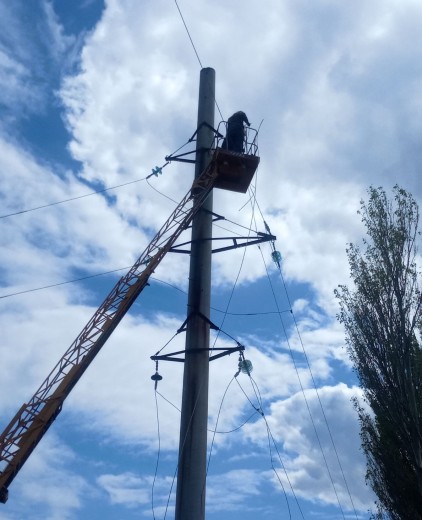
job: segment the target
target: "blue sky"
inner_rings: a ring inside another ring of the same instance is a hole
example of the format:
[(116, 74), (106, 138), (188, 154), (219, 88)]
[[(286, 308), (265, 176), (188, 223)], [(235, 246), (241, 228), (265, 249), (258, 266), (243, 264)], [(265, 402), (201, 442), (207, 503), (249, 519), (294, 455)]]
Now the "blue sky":
[[(243, 109), (255, 128), (262, 122), (259, 138), (261, 162), (254, 185), (259, 211), (247, 195), (216, 191), (214, 210), (229, 219), (213, 230), (216, 237), (245, 232), (239, 225), (265, 231), (262, 215), (277, 238), (276, 248), (282, 253), (282, 278), (272, 261), (270, 244), (213, 255), (212, 320), (246, 347), (268, 426), (279, 450), (270, 453), (266, 423), (254, 410), (257, 394), (245, 374), (230, 384), (238, 366), (236, 355), (214, 361), (211, 366), (209, 438), (211, 455), (207, 487), (207, 519), (368, 519), (374, 496), (364, 483), (365, 462), (359, 448), (359, 426), (350, 400), (360, 393), (344, 347), (344, 333), (336, 321), (335, 286), (349, 281), (345, 245), (360, 240), (364, 232), (356, 211), (370, 184), (390, 190), (397, 182), (421, 201), (422, 71), (422, 4), (415, 0), (337, 2), (333, 0), (270, 0), (264, 5), (250, 0), (178, 2), (203, 65), (216, 69), (216, 97), (224, 119)], [(2, 216), (142, 179), (195, 132), (200, 67), (173, 0), (106, 0), (37, 0), (32, 2), (0, 0), (0, 196)], [(55, 520), (173, 518), (182, 374), (181, 364), (160, 363), (158, 410), (161, 449), (157, 473), (158, 426), (152, 375), (156, 369), (150, 357), (171, 339), (185, 319), (188, 264), (186, 255), (167, 255), (151, 282), (66, 401), (63, 411), (10, 487), (10, 501), (0, 507), (0, 520), (42, 519)], [(148, 185), (144, 180), (99, 194), (0, 219), (0, 353), (0, 429), (6, 426), (23, 402), (27, 402), (115, 284), (121, 272), (14, 296), (8, 295), (131, 266), (173, 209), (188, 190), (193, 177), (193, 167), (174, 162)], [(184, 336), (179, 333), (165, 351), (184, 349)], [(235, 346), (228, 336), (219, 335), (218, 346)], [(217, 418), (219, 432), (211, 445)]]

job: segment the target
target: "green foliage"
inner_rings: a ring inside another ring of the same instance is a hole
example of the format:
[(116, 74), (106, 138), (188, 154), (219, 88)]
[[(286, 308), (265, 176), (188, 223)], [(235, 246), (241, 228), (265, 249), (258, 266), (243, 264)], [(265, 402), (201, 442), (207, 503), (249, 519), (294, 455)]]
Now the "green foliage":
[(350, 291), (347, 286), (340, 286), (336, 294), (340, 302), (339, 320), (345, 325), (348, 350), (361, 384), (370, 412), (355, 402), (360, 421), (362, 446), (367, 458), (367, 479), (378, 497), (378, 511), (373, 519), (411, 520), (422, 519), (422, 352), (420, 342), (422, 321), (420, 279), (416, 262), (419, 214), (417, 205), (411, 194), (396, 186), (393, 201), (389, 200), (382, 188), (369, 188), (369, 202), (361, 202), (361, 215), (369, 236), (363, 241), (363, 248), (351, 244), (347, 251), (354, 288)]

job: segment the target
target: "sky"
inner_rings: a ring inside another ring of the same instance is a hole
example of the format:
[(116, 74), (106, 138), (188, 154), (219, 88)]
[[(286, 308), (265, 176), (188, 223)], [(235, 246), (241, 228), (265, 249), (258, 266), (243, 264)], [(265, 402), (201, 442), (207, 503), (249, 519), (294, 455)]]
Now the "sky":
[[(381, 186), (388, 192), (397, 183), (421, 202), (422, 128), (422, 3), (418, 0), (269, 0), (257, 3), (251, 0), (177, 2), (196, 49), (196, 55), (174, 0), (0, 0), (0, 330), (0, 431), (35, 392), (127, 268), (131, 266), (189, 189), (193, 178), (193, 165), (173, 162), (147, 182), (143, 179), (171, 153), (186, 143), (196, 130), (200, 66), (216, 70), (216, 124), (242, 109), (259, 133), (260, 165), (248, 194), (214, 190), (214, 211), (227, 219), (214, 223), (214, 236), (242, 236), (250, 228), (265, 232), (264, 219), (277, 239), (274, 246), (281, 254), (281, 272), (272, 260), (270, 243), (213, 255), (211, 319), (223, 332), (211, 338), (217, 347), (245, 346), (245, 357), (253, 363), (252, 379), (240, 373), (236, 354), (212, 362), (210, 370), (209, 443), (206, 519), (369, 519), (375, 498), (365, 482), (365, 460), (359, 446), (359, 423), (351, 400), (361, 395), (347, 352), (333, 289), (349, 282), (346, 249), (348, 242), (359, 243), (365, 234), (357, 212), (369, 186)], [(146, 288), (67, 399), (61, 413), (9, 488), (9, 501), (0, 507), (0, 520), (173, 519), (183, 364), (160, 362), (157, 395), (151, 377), (156, 368), (149, 356), (184, 349), (184, 333), (176, 334), (187, 314), (188, 256), (169, 253)]]

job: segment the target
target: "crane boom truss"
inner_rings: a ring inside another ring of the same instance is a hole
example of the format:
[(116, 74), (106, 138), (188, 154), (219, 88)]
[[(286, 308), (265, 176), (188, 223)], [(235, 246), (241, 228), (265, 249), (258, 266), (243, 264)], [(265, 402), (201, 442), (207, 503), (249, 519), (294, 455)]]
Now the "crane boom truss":
[(24, 404), (0, 436), (0, 502), (5, 503), (8, 497), (8, 487), (18, 472), (61, 410), (63, 402), (141, 292), (147, 284), (149, 278), (180, 235), (189, 225), (212, 189), (218, 173), (216, 162), (212, 160), (198, 179), (194, 181), (191, 189), (182, 200), (129, 271), (117, 283), (101, 305), (28, 403)]

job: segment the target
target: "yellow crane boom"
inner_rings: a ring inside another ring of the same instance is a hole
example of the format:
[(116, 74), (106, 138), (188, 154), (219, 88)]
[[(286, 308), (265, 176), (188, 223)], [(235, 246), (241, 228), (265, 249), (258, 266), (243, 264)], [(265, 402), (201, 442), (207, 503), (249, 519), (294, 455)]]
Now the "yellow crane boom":
[(128, 272), (116, 284), (104, 301), (30, 400), (22, 406), (0, 436), (0, 502), (5, 503), (8, 498), (8, 488), (14, 478), (61, 410), (64, 401), (78, 381), (146, 285), (149, 278), (180, 235), (189, 225), (212, 189), (218, 173), (215, 161), (212, 161), (197, 180), (147, 247)]
[[(5, 503), (8, 498), (8, 488), (21, 468), (61, 410), (64, 401), (78, 381), (147, 284), (149, 278), (167, 253), (171, 250), (181, 233), (188, 227), (206, 199), (213, 187), (246, 193), (259, 162), (256, 144), (251, 153), (243, 154), (216, 148), (207, 167), (194, 182), (191, 188), (128, 272), (122, 276), (101, 305), (30, 400), (21, 407), (0, 436), (0, 503)], [(267, 238), (275, 239), (269, 234)]]

